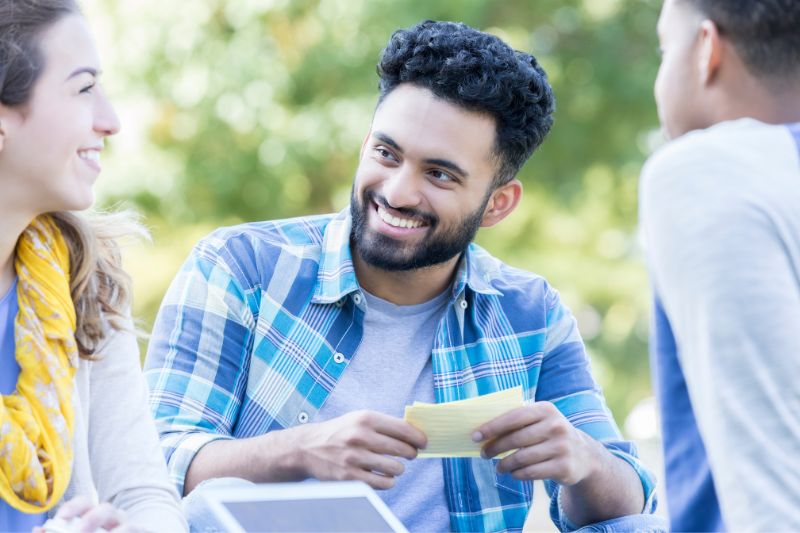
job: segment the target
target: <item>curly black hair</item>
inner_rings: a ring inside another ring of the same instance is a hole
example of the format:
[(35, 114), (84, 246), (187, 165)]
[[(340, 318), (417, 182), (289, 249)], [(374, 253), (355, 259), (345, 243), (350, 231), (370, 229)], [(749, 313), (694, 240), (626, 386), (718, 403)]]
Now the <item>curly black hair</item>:
[(377, 66), (380, 94), (378, 104), (400, 84), (409, 83), (429, 90), (438, 97), (468, 110), (488, 114), (496, 120), (495, 156), (500, 164), (492, 184), (497, 187), (511, 180), (534, 151), (542, 142), (552, 126), (555, 107), (555, 99), (545, 73), (533, 56), (513, 49), (496, 36), (472, 28), (462, 23), (427, 20), (407, 29), (395, 31), (383, 52)]

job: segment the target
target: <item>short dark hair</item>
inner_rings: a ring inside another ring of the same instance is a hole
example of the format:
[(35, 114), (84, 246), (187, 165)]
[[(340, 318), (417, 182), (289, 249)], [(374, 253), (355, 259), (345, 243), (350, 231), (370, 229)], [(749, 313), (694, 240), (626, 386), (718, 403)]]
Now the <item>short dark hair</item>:
[(689, 2), (701, 13), (716, 24), (721, 35), (730, 40), (745, 64), (753, 74), (761, 75), (778, 80), (785, 79), (795, 81), (800, 77), (800, 1), (796, 0), (683, 0)]
[(1, 0), (0, 5), (0, 103), (11, 107), (22, 106), (28, 102), (35, 84), (44, 67), (42, 54), (39, 48), (39, 38), (42, 32), (65, 16), (80, 13), (75, 0)]
[(407, 29), (395, 31), (382, 53), (377, 69), (380, 78), (378, 106), (388, 94), (402, 83), (409, 83), (429, 90), (436, 96), (468, 110), (487, 114), (494, 118), (496, 124), (495, 155), (499, 164), (492, 186), (496, 187), (511, 180), (534, 151), (542, 142), (552, 126), (555, 100), (545, 72), (532, 55), (514, 50), (496, 36), (476, 30), (462, 23), (432, 21), (428, 20)]

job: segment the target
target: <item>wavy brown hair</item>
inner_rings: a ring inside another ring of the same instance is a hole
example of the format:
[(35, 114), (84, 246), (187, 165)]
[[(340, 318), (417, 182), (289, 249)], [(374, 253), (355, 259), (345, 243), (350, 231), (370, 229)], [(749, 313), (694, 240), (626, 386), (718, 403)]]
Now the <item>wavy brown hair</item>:
[(69, 249), (70, 269), (70, 289), (76, 312), (77, 326), (75, 334), (80, 356), (86, 359), (93, 359), (110, 330), (133, 330), (129, 320), (132, 291), (131, 277), (123, 270), (119, 243), (137, 236), (146, 237), (147, 233), (137, 221), (135, 215), (128, 211), (109, 213), (79, 213), (62, 211), (50, 214), (60, 229)]
[[(132, 235), (147, 236), (130, 212), (108, 213), (89, 213), (57, 212), (51, 214), (67, 242), (70, 258), (70, 288), (77, 315), (77, 326), (75, 334), (80, 356), (85, 359), (94, 359), (103, 341), (112, 330), (130, 329), (129, 312), (131, 301), (131, 279), (122, 268), (118, 241)], [(27, 105), (35, 84), (44, 68), (44, 59), (39, 47), (41, 33), (64, 17), (81, 13), (74, 0), (0, 0), (0, 103), (10, 107), (23, 107)]]

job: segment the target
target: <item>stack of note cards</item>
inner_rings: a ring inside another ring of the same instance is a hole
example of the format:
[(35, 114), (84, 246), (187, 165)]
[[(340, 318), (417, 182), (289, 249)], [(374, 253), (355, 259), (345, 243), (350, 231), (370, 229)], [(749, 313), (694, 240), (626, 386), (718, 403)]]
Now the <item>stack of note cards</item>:
[(480, 457), (482, 443), (472, 442), (472, 434), (483, 424), (507, 412), (524, 405), (522, 387), (518, 387), (469, 399), (439, 404), (432, 404), (417, 402), (405, 408), (405, 420), (425, 433), (427, 437), (427, 447), (419, 452), (418, 458), (456, 457)]

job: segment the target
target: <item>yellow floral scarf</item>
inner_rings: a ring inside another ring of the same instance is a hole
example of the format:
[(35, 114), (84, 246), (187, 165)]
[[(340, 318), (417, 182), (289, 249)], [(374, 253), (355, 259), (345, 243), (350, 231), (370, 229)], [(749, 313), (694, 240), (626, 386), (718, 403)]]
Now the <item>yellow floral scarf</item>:
[(23, 233), (17, 245), (15, 266), (18, 279), (17, 294), (19, 309), (15, 324), (16, 359), (21, 368), (15, 393), (3, 397), (0, 406), (0, 497), (14, 508), (27, 513), (39, 513), (52, 508), (62, 497), (70, 479), (73, 455), (72, 444), (74, 415), (73, 398), (75, 387), (73, 379), (78, 361), (78, 351), (75, 339), (76, 315), (69, 288), (69, 257), (67, 247), (61, 232), (49, 216), (39, 216)]

